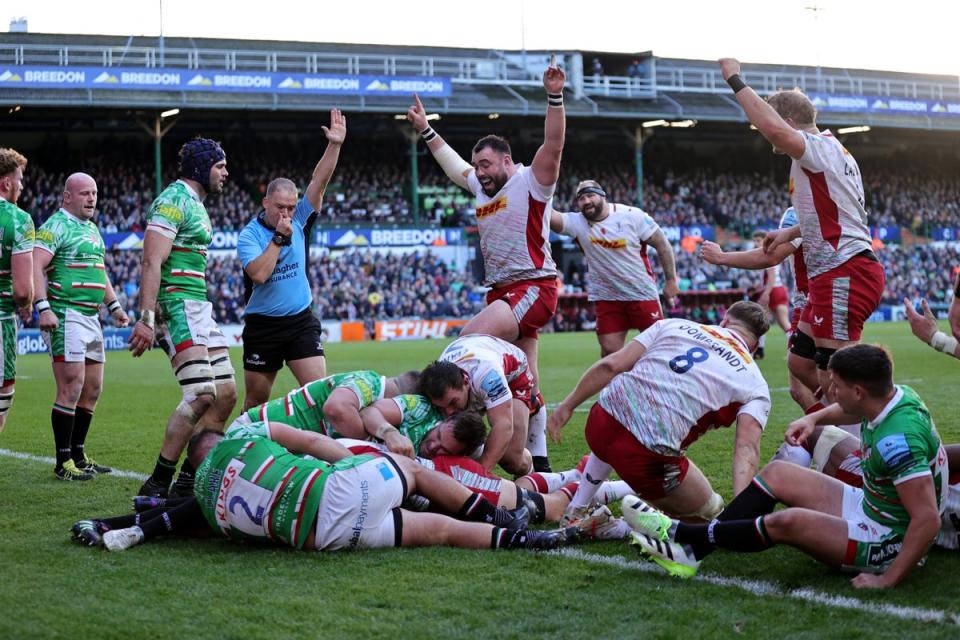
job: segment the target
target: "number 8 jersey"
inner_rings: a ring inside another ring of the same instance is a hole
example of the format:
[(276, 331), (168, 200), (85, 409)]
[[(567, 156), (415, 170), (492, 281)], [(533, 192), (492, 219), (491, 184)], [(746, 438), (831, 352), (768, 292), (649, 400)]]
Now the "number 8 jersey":
[(742, 338), (732, 330), (717, 326), (708, 326), (681, 319), (668, 319), (657, 322), (634, 339), (647, 350), (631, 369), (614, 377), (601, 393), (598, 401), (601, 407), (625, 427), (647, 448), (661, 455), (679, 456), (707, 430), (730, 426), (741, 413), (747, 413), (765, 427), (771, 405), (768, 386)]

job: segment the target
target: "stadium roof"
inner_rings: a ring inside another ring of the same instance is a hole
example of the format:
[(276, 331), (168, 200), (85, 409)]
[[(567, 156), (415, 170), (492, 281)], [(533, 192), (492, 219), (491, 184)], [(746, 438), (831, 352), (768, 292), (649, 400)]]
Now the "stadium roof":
[[(336, 107), (353, 112), (405, 113), (412, 87), (421, 86), (428, 110), (452, 114), (540, 114), (545, 106), (539, 77), (549, 53), (469, 49), (180, 38), (158, 38), (10, 33), (0, 42), (0, 102), (6, 104), (110, 108), (311, 111)], [(796, 86), (810, 94), (820, 110), (819, 121), (826, 125), (855, 124), (920, 129), (960, 130), (960, 80), (956, 77), (778, 65), (748, 65), (743, 77), (762, 94)], [(594, 76), (584, 68), (584, 59), (601, 55), (606, 68), (624, 73), (631, 54), (598, 54), (570, 51), (559, 53), (568, 73), (568, 115), (574, 117), (593, 118), (746, 121), (743, 113), (723, 81), (714, 62), (643, 56), (644, 70), (640, 78), (623, 75)]]

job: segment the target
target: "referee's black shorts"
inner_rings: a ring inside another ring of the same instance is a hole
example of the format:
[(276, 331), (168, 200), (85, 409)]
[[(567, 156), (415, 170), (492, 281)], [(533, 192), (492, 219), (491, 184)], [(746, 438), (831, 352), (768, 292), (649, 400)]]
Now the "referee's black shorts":
[(280, 370), (285, 362), (324, 355), (324, 351), (321, 339), (321, 324), (308, 307), (303, 311), (292, 316), (269, 316), (257, 314), (247, 314), (244, 319), (244, 328), (242, 333), (244, 370), (263, 372), (275, 372)]

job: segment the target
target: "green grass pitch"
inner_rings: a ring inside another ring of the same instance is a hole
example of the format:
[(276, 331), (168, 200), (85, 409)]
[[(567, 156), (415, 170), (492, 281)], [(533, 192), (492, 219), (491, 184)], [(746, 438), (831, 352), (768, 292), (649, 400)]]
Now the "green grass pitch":
[[(718, 552), (700, 567), (704, 579), (684, 582), (649, 569), (624, 542), (593, 542), (580, 547), (585, 557), (527, 553), (426, 549), (327, 554), (247, 547), (220, 540), (161, 540), (116, 555), (70, 543), (68, 529), (78, 518), (126, 513), (139, 480), (110, 477), (70, 484), (55, 482), (49, 464), (1, 455), (0, 468), (0, 638), (168, 637), (175, 638), (375, 637), (516, 638), (840, 637), (847, 638), (960, 637), (960, 556), (934, 549), (927, 563), (896, 590), (860, 593), (849, 586), (849, 576), (828, 569), (788, 547), (751, 555)], [(103, 394), (88, 440), (88, 452), (98, 460), (115, 468), (148, 473), (159, 449), (164, 422), (180, 396), (163, 355), (155, 350), (136, 362), (125, 352), (109, 353)], [(960, 390), (960, 363), (915, 341), (905, 323), (869, 325), (864, 340), (886, 344), (895, 355), (897, 380), (914, 386), (928, 404), (945, 442), (960, 442), (960, 417), (955, 396)], [(52, 435), (49, 424), (54, 387), (48, 359), (41, 355), (20, 358), (16, 398), (0, 449), (52, 457)], [(422, 366), (437, 356), (445, 342), (329, 344), (328, 363), (331, 372), (370, 368), (389, 374)], [(584, 334), (544, 335), (540, 353), (543, 387), (548, 403), (558, 402), (599, 354), (594, 335)], [(772, 390), (773, 410), (762, 445), (762, 459), (768, 459), (781, 440), (785, 425), (799, 413), (787, 394), (783, 339), (776, 328), (768, 339), (767, 358), (760, 363)], [(708, 432), (688, 453), (728, 499), (733, 429)], [(570, 468), (586, 450), (582, 432), (586, 412), (576, 413), (562, 443), (549, 451), (554, 468)], [(941, 622), (911, 619), (914, 609), (944, 613)], [(283, 371), (275, 388), (278, 393), (295, 385), (289, 373)], [(240, 370), (239, 351), (233, 351), (234, 365)]]

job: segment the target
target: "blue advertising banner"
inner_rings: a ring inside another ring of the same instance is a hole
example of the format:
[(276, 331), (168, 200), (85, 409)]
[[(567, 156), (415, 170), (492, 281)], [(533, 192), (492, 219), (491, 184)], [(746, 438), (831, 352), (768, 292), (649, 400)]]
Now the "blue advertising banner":
[(895, 226), (888, 226), (886, 227), (870, 227), (872, 238), (877, 239), (885, 243), (899, 244), (901, 240), (901, 235), (900, 228)]
[(812, 93), (808, 94), (815, 107), (820, 111), (833, 111), (853, 113), (887, 114), (902, 115), (921, 115), (955, 117), (960, 117), (960, 101), (936, 100), (927, 100), (886, 96), (872, 96), (842, 95), (818, 93)]
[[(47, 353), (47, 347), (43, 340), (39, 329), (20, 329), (17, 333), (17, 349), (19, 355)], [(127, 343), (132, 332), (132, 328), (121, 328), (105, 327), (103, 330), (105, 351), (117, 351), (127, 349)]]
[(409, 228), (387, 229), (366, 228), (317, 230), (314, 236), (314, 245), (334, 248), (363, 247), (422, 247), (456, 245), (466, 244), (466, 238), (463, 229), (455, 228)]
[(450, 97), (452, 82), (446, 77), (412, 76), (244, 72), (164, 68), (31, 66), (10, 65), (0, 67), (0, 92), (5, 88), (56, 89), (83, 89), (211, 92), (232, 93), (329, 94), (407, 96), (414, 93), (430, 97)]
[(960, 228), (942, 227), (932, 229), (930, 239), (934, 241), (940, 241), (953, 242), (960, 241)]

